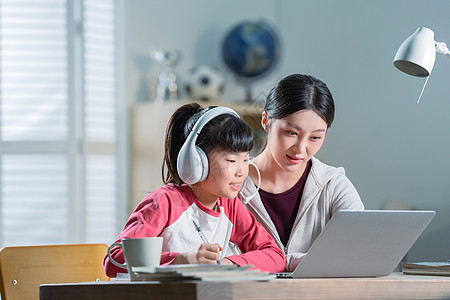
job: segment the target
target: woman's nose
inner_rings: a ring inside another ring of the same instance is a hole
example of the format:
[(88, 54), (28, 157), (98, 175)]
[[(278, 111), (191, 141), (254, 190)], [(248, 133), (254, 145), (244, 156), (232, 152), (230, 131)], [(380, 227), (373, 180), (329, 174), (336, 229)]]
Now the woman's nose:
[(299, 139), (296, 145), (296, 149), (299, 153), (303, 153), (306, 152), (307, 145), (307, 141), (303, 139)]

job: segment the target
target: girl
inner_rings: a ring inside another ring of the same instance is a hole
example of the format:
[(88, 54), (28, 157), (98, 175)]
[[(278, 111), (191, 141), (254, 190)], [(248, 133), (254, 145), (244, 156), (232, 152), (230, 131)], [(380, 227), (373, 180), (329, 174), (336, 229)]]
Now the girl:
[(326, 165), (314, 157), (323, 144), (327, 131), (333, 121), (335, 108), (333, 98), (325, 83), (311, 76), (296, 74), (283, 78), (269, 93), (262, 115), (261, 123), (266, 135), (266, 143), (261, 153), (252, 160), (259, 168), (261, 176), (260, 192), (248, 202), (248, 195), (255, 193), (258, 176), (252, 167), (248, 178), (244, 182), (239, 196), (248, 208), (275, 239), (279, 247), (284, 249), (287, 261), (286, 270), (293, 271), (334, 213), (339, 209), (363, 210), (364, 206), (356, 190), (345, 174), (344, 169)]
[[(285, 266), (285, 257), (272, 238), (238, 199), (237, 195), (242, 183), (248, 174), (249, 152), (253, 146), (253, 135), (251, 129), (230, 109), (220, 107), (203, 109), (198, 103), (183, 105), (173, 114), (167, 126), (163, 170), (163, 178), (165, 185), (155, 190), (145, 197), (130, 216), (117, 240), (124, 238), (133, 238), (157, 236), (163, 237), (163, 247), (160, 264), (226, 264), (251, 265), (263, 271), (276, 272), (283, 271)], [(104, 263), (105, 271), (109, 277), (115, 277), (118, 272), (126, 272), (111, 263), (106, 256)], [(119, 262), (124, 263), (123, 251), (117, 247), (111, 251), (113, 258)], [(236, 245), (243, 254), (229, 256), (228, 253), (235, 253), (228, 248), (230, 242)], [(194, 222), (201, 228), (209, 243), (203, 243)], [(164, 175), (164, 164), (168, 169)]]

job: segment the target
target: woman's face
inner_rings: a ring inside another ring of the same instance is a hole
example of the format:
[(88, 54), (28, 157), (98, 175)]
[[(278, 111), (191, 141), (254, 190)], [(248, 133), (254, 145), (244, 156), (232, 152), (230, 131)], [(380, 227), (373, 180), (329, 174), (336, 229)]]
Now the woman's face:
[(265, 151), (268, 151), (281, 169), (288, 171), (295, 171), (299, 169), (303, 169), (308, 161), (319, 151), (324, 141), (327, 130), (327, 124), (318, 114), (311, 110), (306, 109), (294, 113), (282, 119), (273, 119), (267, 120), (269, 123), (267, 127), (268, 135), (267, 147)]

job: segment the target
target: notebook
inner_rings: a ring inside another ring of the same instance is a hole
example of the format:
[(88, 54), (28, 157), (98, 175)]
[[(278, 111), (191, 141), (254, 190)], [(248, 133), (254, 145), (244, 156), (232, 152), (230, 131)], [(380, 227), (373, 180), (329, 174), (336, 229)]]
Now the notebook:
[(372, 210), (356, 211), (341, 210), (335, 213), (294, 271), (290, 273), (277, 273), (278, 277), (304, 278), (315, 277), (369, 277), (386, 276), (392, 273), (435, 215), (435, 211)]

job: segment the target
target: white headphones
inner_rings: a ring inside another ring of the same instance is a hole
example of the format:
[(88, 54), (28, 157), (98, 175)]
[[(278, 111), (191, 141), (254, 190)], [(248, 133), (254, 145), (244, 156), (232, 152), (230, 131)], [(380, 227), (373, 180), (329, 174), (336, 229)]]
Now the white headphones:
[(225, 107), (215, 107), (203, 114), (195, 124), (193, 128), (179, 152), (177, 160), (177, 171), (182, 181), (188, 184), (194, 184), (206, 179), (209, 171), (208, 161), (206, 153), (199, 147), (195, 145), (198, 136), (205, 125), (214, 118), (223, 114), (230, 114), (240, 118), (238, 114), (232, 109)]
[[(216, 107), (211, 109), (201, 116), (194, 126), (180, 150), (177, 159), (177, 171), (182, 181), (188, 184), (194, 184), (204, 180), (207, 178), (209, 170), (209, 165), (206, 153), (199, 147), (195, 145), (198, 136), (205, 125), (214, 118), (222, 114), (230, 114), (240, 118), (238, 114), (232, 109), (225, 107)], [(249, 160), (249, 164), (253, 165), (256, 168), (258, 176), (258, 185), (255, 192), (251, 195), (243, 198), (246, 205), (258, 192), (261, 182), (261, 178), (259, 170), (253, 162)]]
[(258, 177), (258, 184), (255, 191), (252, 195), (248, 196), (247, 197), (242, 194), (241, 193), (241, 198), (243, 198), (244, 202), (244, 204), (248, 204), (250, 200), (254, 198), (258, 193), (261, 183), (261, 175), (259, 170), (256, 164), (250, 160), (249, 159), (249, 164), (253, 166), (254, 166), (255, 170), (256, 169)]

